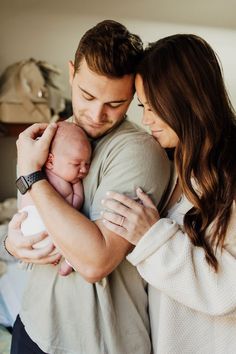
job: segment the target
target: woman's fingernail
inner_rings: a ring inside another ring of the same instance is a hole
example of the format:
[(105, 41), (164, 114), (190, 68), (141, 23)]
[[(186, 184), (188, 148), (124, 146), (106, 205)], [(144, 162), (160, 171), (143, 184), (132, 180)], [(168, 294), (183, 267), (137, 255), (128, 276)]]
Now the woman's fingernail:
[(143, 191), (139, 186), (137, 189), (137, 192), (143, 193)]

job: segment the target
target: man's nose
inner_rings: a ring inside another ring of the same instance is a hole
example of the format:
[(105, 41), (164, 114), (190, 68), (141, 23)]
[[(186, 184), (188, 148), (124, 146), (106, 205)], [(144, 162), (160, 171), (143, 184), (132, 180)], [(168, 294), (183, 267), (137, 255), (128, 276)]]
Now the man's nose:
[(92, 108), (91, 109), (91, 117), (94, 123), (101, 123), (103, 120), (105, 116), (105, 112), (104, 105), (99, 103), (94, 103)]

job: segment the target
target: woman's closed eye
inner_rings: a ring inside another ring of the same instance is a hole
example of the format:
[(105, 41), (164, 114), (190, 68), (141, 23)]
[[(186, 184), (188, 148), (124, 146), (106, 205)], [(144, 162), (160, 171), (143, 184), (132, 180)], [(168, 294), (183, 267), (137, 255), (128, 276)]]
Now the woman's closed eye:
[(138, 107), (140, 107), (147, 111), (152, 112), (152, 109), (150, 107), (146, 107), (142, 104), (140, 103), (139, 102)]

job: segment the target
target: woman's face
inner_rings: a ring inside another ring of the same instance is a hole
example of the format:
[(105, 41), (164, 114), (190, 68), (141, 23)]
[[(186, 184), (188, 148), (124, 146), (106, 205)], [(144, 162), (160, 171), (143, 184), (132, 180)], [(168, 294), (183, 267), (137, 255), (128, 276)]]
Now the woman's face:
[(171, 127), (166, 123), (154, 112), (152, 110), (147, 100), (144, 92), (143, 83), (142, 77), (138, 74), (136, 76), (135, 83), (137, 95), (143, 109), (143, 114), (142, 123), (150, 128), (152, 136), (156, 139), (163, 148), (174, 148), (178, 145), (179, 140), (177, 135)]

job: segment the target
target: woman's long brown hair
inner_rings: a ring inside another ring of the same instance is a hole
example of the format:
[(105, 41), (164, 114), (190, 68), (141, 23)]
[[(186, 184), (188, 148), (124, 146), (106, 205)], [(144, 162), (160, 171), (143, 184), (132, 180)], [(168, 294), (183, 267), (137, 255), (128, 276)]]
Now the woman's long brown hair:
[[(225, 88), (220, 66), (215, 53), (206, 41), (197, 36), (189, 34), (179, 34), (167, 37), (149, 45), (137, 72), (142, 76), (146, 97), (153, 110), (162, 119), (175, 131), (179, 138), (179, 143), (175, 150), (175, 163), (181, 185), (184, 193), (194, 206), (186, 214), (184, 218), (184, 224), (186, 232), (194, 245), (202, 247), (205, 252), (207, 262), (217, 271), (216, 250), (218, 246), (223, 247), (225, 236), (231, 213), (231, 209), (236, 191), (236, 133), (235, 114)], [(210, 228), (211, 228), (210, 236), (207, 236)]]

